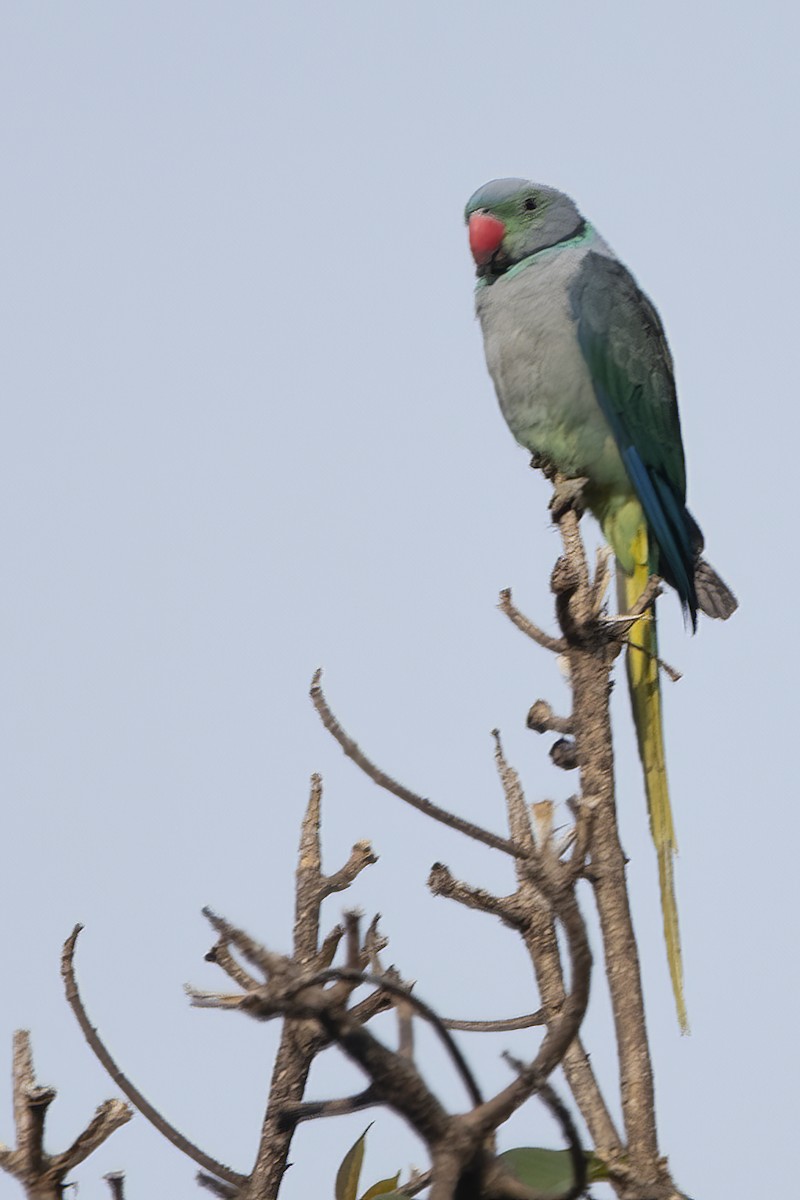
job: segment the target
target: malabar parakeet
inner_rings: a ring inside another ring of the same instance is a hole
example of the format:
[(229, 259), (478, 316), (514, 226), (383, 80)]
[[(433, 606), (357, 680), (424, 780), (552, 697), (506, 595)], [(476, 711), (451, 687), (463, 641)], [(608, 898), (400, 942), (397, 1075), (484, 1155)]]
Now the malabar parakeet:
[[(685, 503), (686, 473), (671, 355), (658, 313), (630, 274), (568, 196), (552, 188), (520, 179), (500, 179), (485, 184), (469, 199), (465, 214), (477, 272), (476, 305), (483, 333), (486, 360), (506, 422), (517, 441), (568, 479), (586, 479), (582, 495), (616, 556), (621, 607), (630, 609), (653, 573), (675, 588), (694, 629), (699, 611), (724, 620), (738, 604), (730, 590), (702, 557), (703, 536)], [(666, 774), (654, 611), (645, 615), (630, 629), (627, 670), (639, 752), (643, 767), (651, 831), (657, 853), (667, 955), (680, 1025), (687, 1028), (673, 866), (676, 844)]]

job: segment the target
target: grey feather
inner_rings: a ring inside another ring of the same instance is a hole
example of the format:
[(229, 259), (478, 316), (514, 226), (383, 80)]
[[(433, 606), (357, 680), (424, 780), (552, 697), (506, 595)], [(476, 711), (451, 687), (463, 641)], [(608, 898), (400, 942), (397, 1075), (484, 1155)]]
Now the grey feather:
[(703, 613), (712, 618), (726, 620), (737, 610), (738, 602), (734, 594), (728, 586), (714, 570), (706, 560), (699, 558), (696, 563), (694, 577), (698, 606)]

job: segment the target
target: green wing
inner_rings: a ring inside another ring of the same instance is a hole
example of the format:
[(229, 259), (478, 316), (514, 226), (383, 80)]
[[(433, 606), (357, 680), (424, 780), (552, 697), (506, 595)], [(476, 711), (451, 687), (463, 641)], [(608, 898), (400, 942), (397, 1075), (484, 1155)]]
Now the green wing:
[(571, 288), (570, 298), (581, 350), (588, 365), (597, 399), (608, 421), (635, 492), (641, 504), (658, 551), (657, 569), (676, 589), (694, 621), (697, 605), (694, 583), (694, 562), (702, 541), (699, 530), (685, 506), (686, 481), (684, 457), (671, 355), (658, 313), (620, 262), (592, 251), (585, 258)]

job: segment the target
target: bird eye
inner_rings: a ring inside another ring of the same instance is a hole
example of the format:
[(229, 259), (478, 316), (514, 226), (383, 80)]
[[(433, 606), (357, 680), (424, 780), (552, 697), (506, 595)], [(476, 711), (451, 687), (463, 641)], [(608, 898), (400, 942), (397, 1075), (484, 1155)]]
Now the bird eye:
[(525, 199), (524, 204), (524, 208), (529, 211), (535, 210), (537, 206), (536, 203), (536, 199), (532, 196), (530, 196)]

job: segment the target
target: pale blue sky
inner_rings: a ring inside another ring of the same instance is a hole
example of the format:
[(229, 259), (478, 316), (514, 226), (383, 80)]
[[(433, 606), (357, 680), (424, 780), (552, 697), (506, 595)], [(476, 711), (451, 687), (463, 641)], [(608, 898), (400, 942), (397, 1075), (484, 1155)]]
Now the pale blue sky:
[[(76, 919), (85, 922), (78, 967), (90, 1013), (120, 1061), (156, 1105), (211, 1153), (245, 1171), (253, 1158), (276, 1031), (225, 1015), (189, 1010), (180, 986), (222, 981), (201, 959), (210, 939), (198, 910), (207, 902), (279, 949), (287, 945), (296, 836), (312, 770), (326, 776), (326, 863), (336, 868), (355, 839), (369, 837), (382, 857), (351, 892), (351, 902), (383, 913), (392, 959), (446, 1015), (505, 1016), (536, 1006), (526, 959), (510, 934), (427, 895), (424, 878), (436, 858), (478, 885), (509, 889), (508, 863), (420, 820), (361, 778), (319, 727), (305, 695), (317, 664), (343, 723), (390, 772), (466, 816), (503, 828), (488, 731), (498, 724), (532, 799), (567, 797), (575, 781), (555, 771), (523, 718), (536, 696), (566, 702), (555, 665), (495, 612), (497, 591), (508, 584), (531, 615), (549, 621), (548, 578), (557, 543), (545, 517), (546, 490), (504, 428), (483, 362), (461, 209), (473, 189), (495, 175), (525, 175), (570, 191), (660, 307), (677, 363), (692, 507), (706, 532), (710, 558), (740, 594), (740, 614), (686, 637), (675, 598), (661, 602), (662, 653), (686, 675), (666, 696), (669, 764), (682, 855), (677, 873), (693, 1037), (681, 1040), (673, 1017), (639, 771), (622, 688), (615, 704), (620, 804), (648, 997), (662, 1140), (680, 1186), (700, 1200), (786, 1192), (795, 1137), (797, 952), (796, 651), (796, 404), (797, 24), (794, 5), (590, 3), (172, 3), (6, 3), (0, 5), (0, 153), (4, 166), (0, 259), (2, 430), (0, 441), (3, 841), (6, 983), (0, 1008), (0, 1079), (6, 1078), (12, 1028), (31, 1026), (40, 1076), (60, 1089), (50, 1120), (52, 1146), (62, 1148), (113, 1088), (85, 1047), (59, 990), (58, 949)], [(196, 1195), (192, 1166), (137, 1118), (80, 1171), (81, 1197), (105, 1196), (102, 1172), (123, 1166), (130, 1198)], [(285, 1196), (330, 1195), (338, 1158), (367, 1122), (360, 1116), (302, 1130)], [(379, 1116), (364, 1169), (371, 1179), (422, 1158), (412, 1136)], [(599, 1071), (614, 1081), (600, 975), (586, 1036)], [(488, 1089), (505, 1081), (501, 1038), (463, 1043)], [(551, 1138), (550, 1124), (531, 1106), (508, 1132), (508, 1145)], [(344, 1089), (355, 1077), (328, 1058), (313, 1081), (317, 1095)], [(3, 1086), (0, 1137), (10, 1140), (10, 1094)]]

